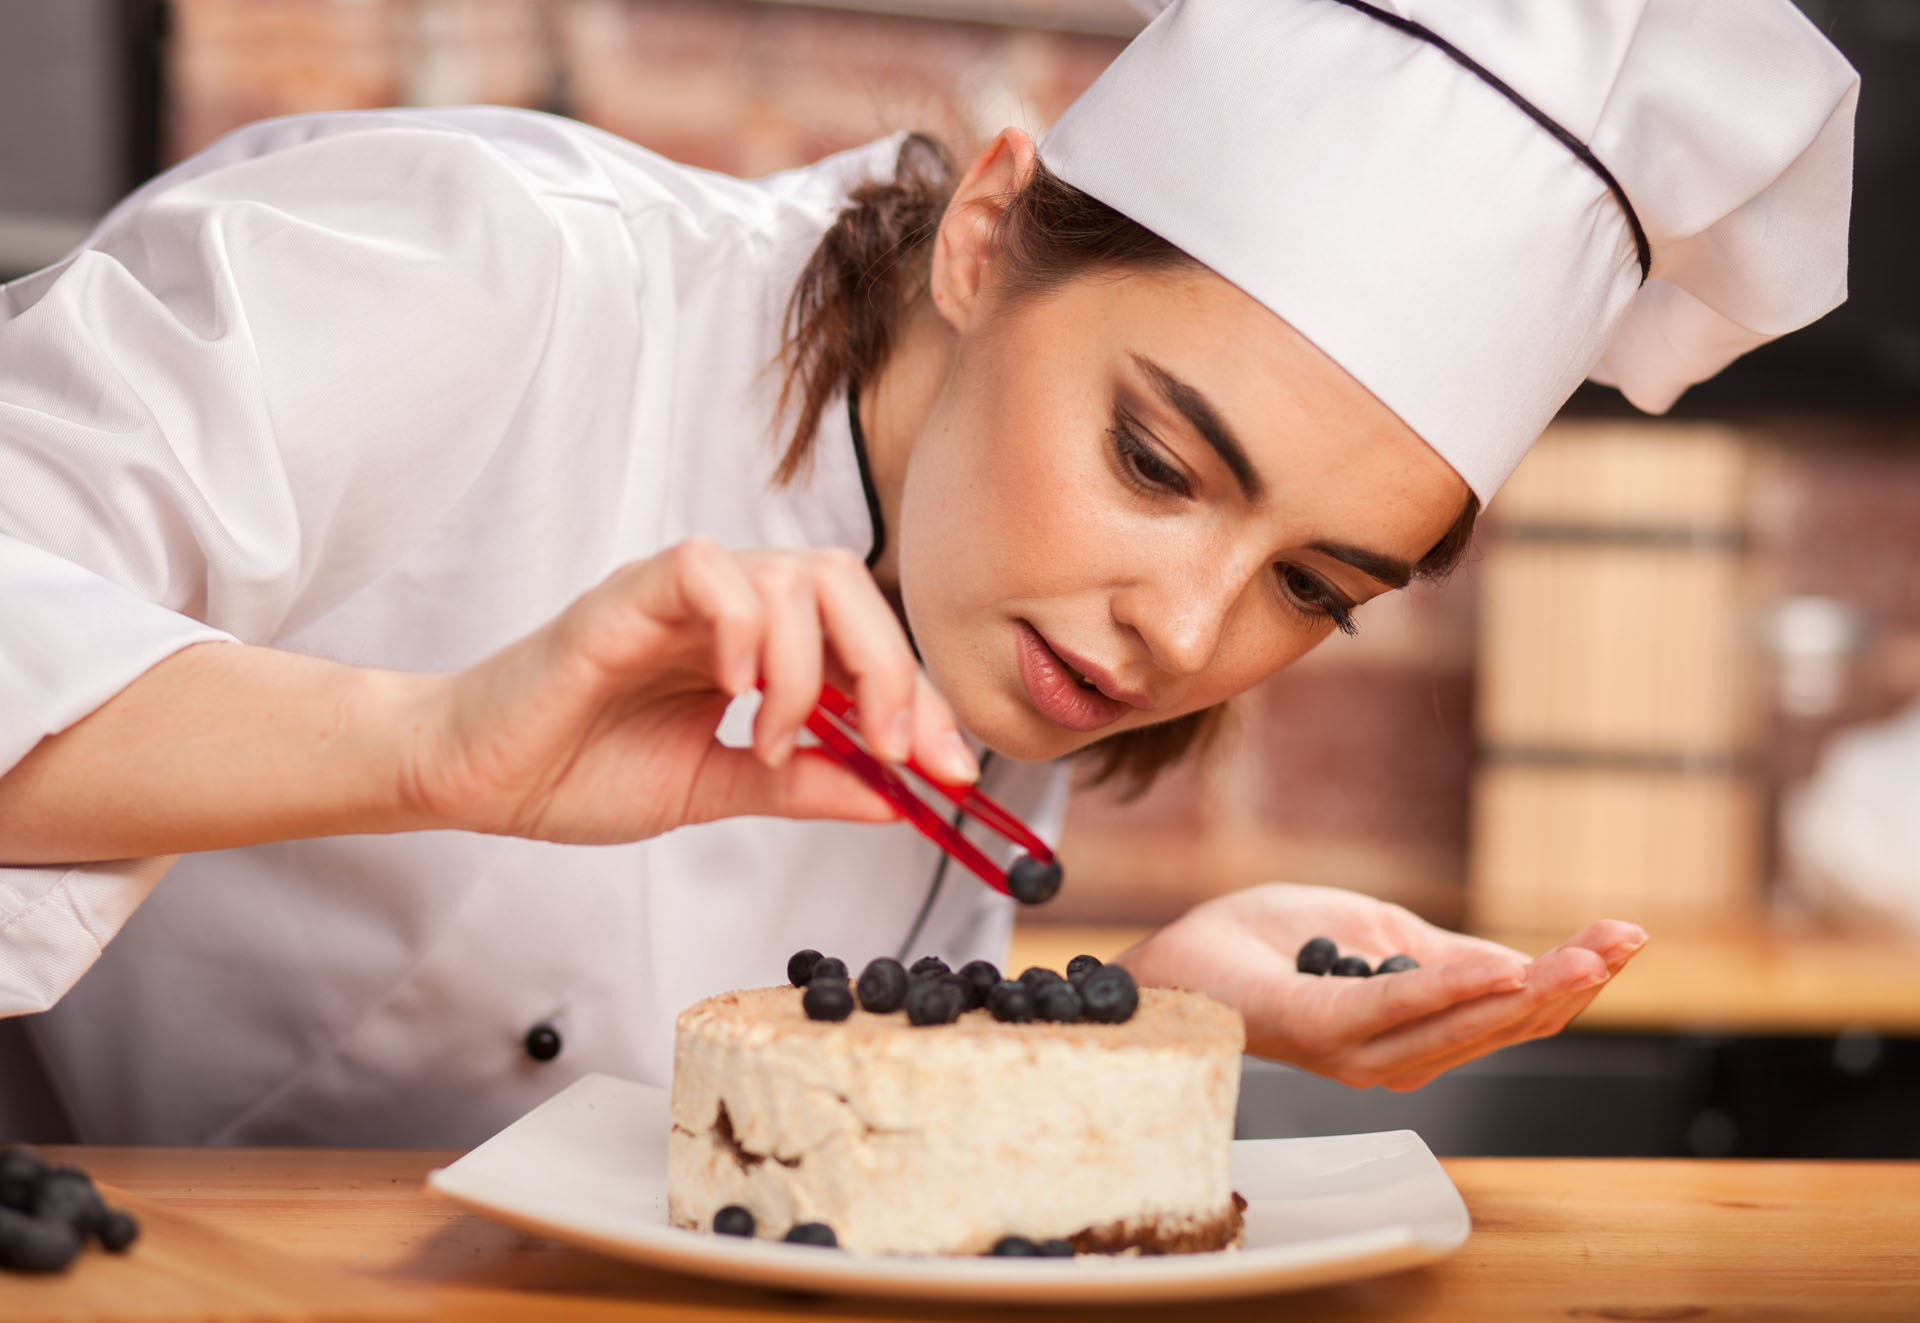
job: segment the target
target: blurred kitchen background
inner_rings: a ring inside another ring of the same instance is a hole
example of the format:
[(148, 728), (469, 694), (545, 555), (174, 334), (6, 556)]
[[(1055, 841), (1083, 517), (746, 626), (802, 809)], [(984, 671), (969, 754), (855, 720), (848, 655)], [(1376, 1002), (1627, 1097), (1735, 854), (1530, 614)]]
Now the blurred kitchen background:
[[(1655, 941), (1566, 1037), (1511, 1049), (1410, 1095), (1354, 1091), (1265, 1063), (1250, 1063), (1240, 1124), (1247, 1135), (1416, 1127), (1439, 1153), (1920, 1157), (1920, 729), (1898, 750), (1884, 724), (1920, 701), (1920, 258), (1920, 1), (1803, 0), (1802, 7), (1862, 69), (1851, 302), (1819, 325), (1751, 356), (1657, 421), (1636, 416), (1610, 390), (1586, 389), (1483, 519), (1476, 547), (1453, 579), (1370, 604), (1356, 638), (1337, 637), (1241, 703), (1231, 739), (1207, 765), (1169, 777), (1138, 803), (1081, 792), (1069, 816), (1069, 888), (1020, 935), (1020, 961), (1112, 953), (1201, 898), (1275, 878), (1350, 886), (1536, 950), (1604, 915), (1640, 921)], [(757, 175), (906, 127), (933, 131), (963, 152), (1007, 123), (1042, 131), (1115, 54), (1141, 20), (1122, 0), (0, 0), (0, 278), (56, 261), (132, 185), (243, 123), (290, 112), (403, 104), (504, 103), (576, 116), (691, 164)]]

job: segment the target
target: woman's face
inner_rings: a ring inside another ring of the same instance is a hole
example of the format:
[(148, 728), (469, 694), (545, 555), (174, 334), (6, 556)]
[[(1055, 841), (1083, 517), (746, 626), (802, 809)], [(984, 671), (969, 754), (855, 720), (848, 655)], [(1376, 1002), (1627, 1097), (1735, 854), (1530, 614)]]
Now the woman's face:
[(996, 750), (1021, 759), (1055, 758), (1110, 735), (1205, 709), (1262, 682), (1345, 623), (1359, 604), (1406, 581), (1410, 569), (1450, 528), (1468, 497), (1464, 482), (1414, 432), (1292, 328), (1225, 279), (1198, 267), (1081, 278), (1048, 295), (999, 299), (988, 275), (967, 309), (941, 308), (955, 329), (943, 378), (907, 458), (899, 505), (899, 584), (907, 619), (929, 673), (967, 728)]

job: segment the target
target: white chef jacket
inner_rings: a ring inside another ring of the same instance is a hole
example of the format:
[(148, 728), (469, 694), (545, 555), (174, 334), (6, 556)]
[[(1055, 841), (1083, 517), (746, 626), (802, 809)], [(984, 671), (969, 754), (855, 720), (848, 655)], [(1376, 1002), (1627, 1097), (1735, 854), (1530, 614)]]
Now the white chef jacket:
[[(250, 127), (140, 189), (59, 265), (0, 288), (0, 769), (95, 708), (163, 657), (198, 640), (241, 640), (372, 667), (441, 672), (467, 666), (539, 626), (618, 565), (699, 533), (731, 546), (871, 547), (875, 533), (843, 406), (827, 410), (814, 463), (794, 485), (775, 489), (778, 320), (795, 277), (855, 179), (891, 172), (895, 139), (752, 183), (680, 166), (597, 130), (533, 112), (472, 108), (301, 116)], [(452, 832), (329, 838), (131, 863), (0, 870), (0, 1014), (19, 1015), (0, 1063), (0, 1135), (30, 1092), (48, 1093), (80, 1140), (117, 1143), (470, 1145), (592, 1069), (664, 1084), (676, 1011), (711, 992), (780, 981), (789, 952), (810, 945), (859, 964), (899, 947), (940, 856), (908, 827), (734, 819), (623, 846), (583, 848)], [(1001, 959), (1010, 923), (1009, 902), (953, 868), (913, 952)], [(987, 788), (1051, 837), (1065, 793), (1056, 768), (997, 761)], [(558, 1058), (534, 1061), (523, 1038), (538, 1023), (560, 1033)]]

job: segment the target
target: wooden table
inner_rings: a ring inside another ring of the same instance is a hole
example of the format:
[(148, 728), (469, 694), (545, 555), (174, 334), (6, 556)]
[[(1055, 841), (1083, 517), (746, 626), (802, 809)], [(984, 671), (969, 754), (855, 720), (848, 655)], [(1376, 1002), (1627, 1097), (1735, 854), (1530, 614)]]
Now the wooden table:
[[(1920, 948), (1856, 935), (1762, 927), (1732, 928), (1710, 934), (1655, 933), (1647, 946), (1575, 1022), (1580, 1030), (1822, 1035), (1862, 1029), (1889, 1035), (1920, 1035)], [(1016, 928), (1012, 968), (1038, 964), (1059, 968), (1080, 950), (1107, 959), (1144, 937), (1146, 929), (1033, 923)], [(1552, 935), (1494, 935), (1517, 949), (1538, 954), (1558, 940)]]
[(157, 1318), (544, 1320), (847, 1320), (1007, 1318), (1155, 1319), (1472, 1320), (1912, 1320), (1920, 1317), (1920, 1163), (1745, 1163), (1476, 1159), (1445, 1164), (1474, 1215), (1473, 1239), (1447, 1262), (1393, 1276), (1292, 1295), (1154, 1309), (1005, 1310), (775, 1294), (657, 1272), (521, 1235), (438, 1200), (422, 1190), (423, 1175), (455, 1154), (409, 1151), (74, 1148), (49, 1150), (56, 1159), (81, 1163), (148, 1218), (149, 1234), (122, 1260), (93, 1251), (63, 1279), (0, 1278), (0, 1319)]

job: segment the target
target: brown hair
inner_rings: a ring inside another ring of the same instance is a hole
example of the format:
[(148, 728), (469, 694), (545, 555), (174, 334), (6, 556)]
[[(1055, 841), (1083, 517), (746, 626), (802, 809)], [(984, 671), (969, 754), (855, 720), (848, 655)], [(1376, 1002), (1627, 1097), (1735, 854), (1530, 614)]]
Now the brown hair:
[[(957, 182), (952, 158), (937, 141), (915, 133), (902, 141), (893, 178), (868, 181), (850, 191), (847, 204), (813, 251), (786, 306), (781, 359), (785, 372), (779, 400), (781, 417), (793, 410), (794, 424), (775, 479), (790, 482), (807, 462), (824, 410), (835, 397), (873, 376), (888, 358), (898, 320), (923, 290), (928, 278), (931, 242)], [(1011, 200), (995, 226), (996, 278), (1018, 295), (1039, 295), (1091, 271), (1166, 269), (1195, 261), (1163, 238), (1062, 180), (1037, 161), (1032, 178)], [(1122, 781), (1128, 798), (1142, 793), (1163, 769), (1210, 746), (1221, 733), (1226, 707), (1218, 706), (1102, 739), (1078, 755), (1090, 762), (1088, 784)], [(1459, 519), (1415, 567), (1419, 578), (1442, 578), (1462, 556), (1470, 540), (1480, 504), (1471, 494)]]

